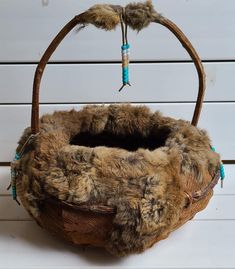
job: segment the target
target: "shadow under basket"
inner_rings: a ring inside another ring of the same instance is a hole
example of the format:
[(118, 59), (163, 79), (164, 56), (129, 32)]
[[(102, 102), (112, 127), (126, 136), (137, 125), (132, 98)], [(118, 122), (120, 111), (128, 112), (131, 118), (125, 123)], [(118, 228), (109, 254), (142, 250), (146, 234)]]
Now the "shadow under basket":
[[(201, 110), (205, 88), (205, 74), (199, 57), (189, 41), (174, 23), (159, 15), (149, 1), (143, 4), (132, 4), (123, 9), (119, 6), (105, 5), (96, 6), (77, 16), (67, 24), (55, 38), (44, 54), (35, 72), (32, 109), (32, 124), (24, 132), (19, 142), (16, 159), (12, 164), (13, 173), (12, 186), (16, 186), (17, 193), (22, 203), (39, 225), (66, 240), (78, 245), (89, 245), (106, 248), (112, 255), (121, 256), (144, 251), (192, 218), (198, 212), (206, 207), (213, 193), (213, 189), (220, 177), (220, 156), (211, 149), (211, 144), (206, 132), (196, 127)], [(71, 29), (77, 25), (90, 23), (102, 28), (110, 26), (97, 24), (96, 11), (103, 8), (105, 20), (111, 20), (125, 18), (126, 24), (133, 28), (133, 22), (129, 19), (139, 15), (131, 12), (141, 7), (143, 14), (150, 12), (152, 22), (160, 23), (172, 31), (189, 53), (197, 69), (199, 80), (199, 92), (192, 122), (165, 117), (158, 112), (152, 112), (145, 106), (136, 106), (128, 104), (112, 105), (89, 105), (80, 110), (60, 111), (39, 117), (39, 90), (41, 78), (45, 67), (50, 57), (58, 45)], [(117, 17), (106, 15), (107, 10)]]

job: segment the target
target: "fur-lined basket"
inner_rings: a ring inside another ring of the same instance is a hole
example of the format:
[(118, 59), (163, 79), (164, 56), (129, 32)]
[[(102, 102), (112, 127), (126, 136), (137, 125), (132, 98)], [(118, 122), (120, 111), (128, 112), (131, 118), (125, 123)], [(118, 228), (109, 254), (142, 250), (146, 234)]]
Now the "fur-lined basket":
[[(212, 150), (207, 133), (196, 127), (202, 106), (205, 88), (205, 76), (200, 59), (189, 41), (176, 25), (155, 11), (150, 1), (145, 3), (129, 4), (124, 8), (113, 5), (97, 5), (72, 19), (57, 35), (43, 55), (37, 68), (34, 78), (31, 127), (27, 128), (20, 139), (15, 160), (12, 164), (12, 185), (14, 198), (16, 199), (16, 191), (23, 205), (36, 220), (39, 225), (75, 244), (104, 247), (114, 255), (123, 256), (132, 253), (141, 252), (158, 241), (167, 237), (169, 233), (181, 226), (207, 205), (213, 193), (213, 188), (220, 178), (220, 156)], [(100, 106), (88, 106), (79, 111), (62, 111), (39, 118), (39, 90), (41, 78), (45, 67), (52, 54), (63, 39), (75, 26), (92, 24), (106, 30), (112, 30), (121, 22), (133, 29), (139, 31), (153, 22), (167, 27), (179, 40), (190, 55), (197, 69), (199, 80), (199, 93), (192, 123), (163, 116), (158, 112), (153, 113), (145, 106), (120, 105)]]

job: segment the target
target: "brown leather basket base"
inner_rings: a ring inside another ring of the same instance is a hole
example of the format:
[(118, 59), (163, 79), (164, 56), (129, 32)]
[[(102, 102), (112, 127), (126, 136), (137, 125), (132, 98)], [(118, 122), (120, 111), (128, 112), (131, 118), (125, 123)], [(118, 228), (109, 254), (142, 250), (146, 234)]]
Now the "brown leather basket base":
[[(12, 163), (13, 175), (12, 186), (16, 185), (18, 195), (23, 205), (42, 227), (72, 243), (79, 245), (90, 245), (104, 248), (114, 255), (119, 256), (142, 252), (194, 217), (195, 214), (206, 207), (213, 193), (213, 189), (220, 177), (220, 156), (211, 150), (210, 141), (205, 131), (196, 127), (201, 111), (205, 90), (205, 73), (199, 57), (190, 42), (176, 25), (155, 11), (150, 0), (145, 3), (129, 4), (124, 8), (112, 5), (97, 5), (75, 17), (62, 29), (49, 46), (42, 57), (35, 72), (33, 92), (31, 126), (24, 131), (17, 149), (18, 159)], [(87, 26), (89, 23), (106, 30), (112, 30), (120, 23), (138, 31), (146, 27), (152, 22), (161, 24), (170, 30), (179, 40), (194, 62), (199, 77), (199, 92), (193, 118), (191, 123), (162, 116), (159, 112), (151, 112), (146, 106), (134, 106), (127, 104), (103, 106), (88, 106), (79, 111), (60, 111), (50, 115), (45, 115), (39, 119), (39, 92), (41, 79), (46, 65), (54, 51), (67, 34), (77, 25)]]

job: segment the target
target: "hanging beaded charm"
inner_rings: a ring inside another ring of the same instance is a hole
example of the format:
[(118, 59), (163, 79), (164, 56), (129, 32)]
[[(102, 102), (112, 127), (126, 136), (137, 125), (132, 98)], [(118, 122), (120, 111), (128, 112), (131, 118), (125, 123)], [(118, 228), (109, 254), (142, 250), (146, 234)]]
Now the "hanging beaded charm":
[(123, 87), (127, 85), (131, 86), (129, 80), (129, 57), (130, 45), (128, 44), (126, 44), (122, 46), (122, 77), (123, 85), (121, 89), (118, 91), (121, 91)]
[(7, 189), (8, 191), (11, 187), (12, 191), (12, 196), (13, 200), (15, 200), (20, 206), (20, 203), (17, 198), (16, 182), (17, 176), (16, 162), (20, 160), (21, 157), (24, 152), (26, 145), (29, 144), (36, 135), (32, 134), (33, 135), (30, 135), (24, 144), (21, 148), (21, 150), (17, 153), (16, 153), (14, 158), (12, 162), (11, 163), (11, 182), (8, 188)]
[[(220, 170), (221, 184), (221, 188), (223, 188), (223, 182), (225, 178), (225, 171), (224, 166), (222, 160), (220, 163)], [(211, 146), (211, 150), (215, 152), (216, 152), (216, 149), (215, 148)]]
[[(128, 44), (127, 35), (127, 23), (126, 25), (123, 18), (124, 16), (125, 18), (125, 10), (123, 10), (123, 12), (120, 16), (121, 27), (122, 33), (122, 42), (123, 44), (121, 48), (122, 56), (122, 81), (123, 85), (122, 86), (119, 90), (119, 92), (127, 85), (131, 86), (130, 82), (129, 81), (129, 61), (130, 49), (130, 45)], [(125, 24), (125, 28), (124, 25), (124, 23)]]
[(12, 196), (13, 200), (15, 200), (20, 206), (20, 203), (17, 198), (16, 183), (17, 173), (15, 165), (16, 165), (16, 160), (17, 162), (20, 158), (20, 155), (16, 153), (14, 159), (11, 164), (11, 182), (9, 187), (8, 188), (9, 190), (11, 186), (12, 192)]

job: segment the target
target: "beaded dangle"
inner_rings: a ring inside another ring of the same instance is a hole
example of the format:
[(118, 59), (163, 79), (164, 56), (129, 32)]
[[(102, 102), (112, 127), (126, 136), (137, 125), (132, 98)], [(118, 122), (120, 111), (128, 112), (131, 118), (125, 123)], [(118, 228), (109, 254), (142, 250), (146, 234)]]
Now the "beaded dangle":
[(20, 204), (20, 203), (17, 198), (16, 183), (17, 173), (16, 168), (15, 166), (17, 161), (20, 160), (20, 155), (17, 153), (16, 152), (14, 159), (11, 163), (11, 182), (9, 187), (8, 188), (9, 190), (11, 186), (12, 192), (12, 196), (13, 200), (15, 200), (18, 204), (19, 206)]
[(122, 80), (123, 84), (119, 90), (119, 92), (127, 85), (131, 86), (130, 82), (129, 81), (129, 61), (130, 49), (130, 45), (128, 44), (127, 35), (127, 25), (124, 21), (123, 16), (125, 16), (125, 11), (122, 11), (124, 12), (120, 15), (120, 19), (122, 34), (122, 45), (121, 49), (122, 55)]
[[(225, 178), (225, 171), (224, 166), (222, 160), (220, 163), (220, 170), (221, 184), (221, 188), (223, 188), (223, 182)], [(211, 146), (211, 150), (215, 152), (216, 152), (216, 149), (215, 148)]]
[(17, 198), (17, 193), (16, 184), (17, 176), (18, 176), (16, 167), (17, 161), (19, 161), (21, 157), (24, 152), (26, 145), (29, 144), (36, 135), (31, 134), (29, 137), (21, 148), (19, 152), (15, 154), (15, 156), (12, 162), (11, 163), (11, 182), (7, 189), (8, 191), (11, 187), (12, 191), (12, 197), (14, 201), (16, 201), (20, 206), (20, 203), (18, 199)]

